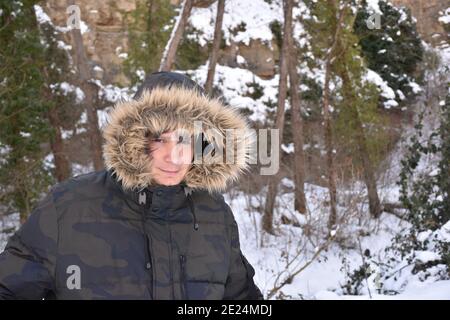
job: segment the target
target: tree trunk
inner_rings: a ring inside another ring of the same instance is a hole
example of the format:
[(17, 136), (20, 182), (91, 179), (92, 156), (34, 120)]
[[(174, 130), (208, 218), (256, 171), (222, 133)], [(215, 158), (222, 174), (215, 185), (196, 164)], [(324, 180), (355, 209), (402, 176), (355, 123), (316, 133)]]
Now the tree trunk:
[(325, 129), (325, 138), (326, 158), (326, 162), (328, 170), (328, 184), (330, 199), (330, 214), (328, 224), (330, 231), (336, 225), (337, 217), (337, 210), (336, 205), (337, 201), (336, 178), (336, 171), (334, 162), (333, 147), (333, 137), (332, 128), (331, 117), (329, 113), (329, 86), (331, 67), (329, 59), (326, 63), (325, 72), (325, 77), (323, 99), (323, 112)]
[(173, 29), (169, 40), (164, 51), (160, 66), (159, 71), (170, 71), (174, 62), (178, 46), (182, 38), (186, 24), (192, 8), (193, 0), (184, 0), (181, 10)]
[(290, 90), (293, 140), (295, 153), (294, 154), (294, 178), (295, 192), (294, 209), (300, 213), (306, 214), (306, 199), (304, 191), (305, 167), (305, 157), (303, 147), (304, 143), (303, 138), (303, 123), (301, 115), (301, 108), (299, 88), (299, 77), (297, 71), (297, 51), (292, 32), (288, 35), (289, 41), (289, 70)]
[[(54, 134), (50, 137), (50, 145), (52, 153), (54, 158), (55, 172), (54, 174), (58, 182), (62, 182), (70, 177), (72, 173), (71, 164), (68, 158), (64, 145), (64, 141), (62, 137), (61, 130), (61, 121), (58, 110), (57, 111), (58, 106), (56, 106), (51, 110), (47, 111), (46, 115), (49, 121), (50, 125), (54, 130)], [(49, 86), (52, 81), (51, 81), (47, 67), (43, 69), (46, 85), (42, 86), (42, 94), (46, 100), (50, 101), (53, 99), (53, 95)]]
[[(291, 34), (292, 26), (292, 16), (293, 0), (283, 0), (284, 14), (284, 21), (283, 34), (284, 34), (281, 53), (280, 55), (279, 86), (278, 101), (276, 118), (275, 129), (279, 130), (280, 144), (276, 147), (280, 150), (279, 154), (282, 155), (281, 144), (283, 140), (283, 131), (285, 107), (285, 103), (287, 91), (288, 47), (289, 47), (287, 35)], [(279, 171), (269, 182), (267, 197), (266, 198), (265, 209), (262, 221), (262, 227), (264, 231), (273, 234), (273, 214), (278, 184), (281, 179)]]
[(215, 25), (214, 38), (213, 45), (209, 62), (208, 66), (208, 70), (207, 77), (205, 84), (205, 90), (208, 94), (212, 95), (213, 82), (215, 73), (215, 68), (217, 63), (221, 40), (222, 40), (222, 25), (224, 12), (225, 0), (218, 0), (217, 13), (216, 21)]
[(71, 176), (71, 167), (65, 151), (64, 143), (63, 139), (61, 135), (61, 122), (57, 110), (51, 110), (47, 114), (50, 124), (55, 130), (54, 134), (51, 139), (50, 142), (51, 149), (54, 157), (55, 171), (55, 175), (58, 182), (63, 181), (67, 179)]
[[(72, 28), (71, 33), (75, 50), (75, 59), (79, 74), (79, 80), (80, 86), (86, 96), (83, 102), (82, 102), (86, 110), (88, 122), (88, 131), (94, 167), (95, 170), (102, 170), (104, 167), (102, 155), (102, 142), (101, 135), (98, 123), (98, 119), (97, 110), (95, 106), (97, 102), (97, 97), (98, 91), (96, 85), (90, 82), (92, 78), (92, 71), (89, 65), (85, 50), (81, 33), (79, 29)], [(69, 1), (70, 5), (75, 4), (73, 0)]]
[[(324, 131), (326, 154), (326, 162), (328, 170), (328, 178), (327, 176), (330, 199), (330, 213), (328, 223), (328, 227), (330, 231), (334, 229), (337, 222), (337, 201), (336, 178), (336, 170), (334, 160), (334, 154), (333, 149), (334, 141), (332, 127), (332, 121), (329, 109), (329, 105), (330, 93), (329, 84), (331, 76), (331, 68), (332, 64), (337, 58), (335, 53), (345, 12), (345, 2), (339, 12), (339, 17), (336, 25), (336, 29), (333, 37), (332, 44), (325, 58), (325, 77), (323, 95), (323, 103)], [(332, 8), (336, 10), (341, 1), (337, 1), (337, 7)], [(336, 4), (332, 4), (333, 7)]]

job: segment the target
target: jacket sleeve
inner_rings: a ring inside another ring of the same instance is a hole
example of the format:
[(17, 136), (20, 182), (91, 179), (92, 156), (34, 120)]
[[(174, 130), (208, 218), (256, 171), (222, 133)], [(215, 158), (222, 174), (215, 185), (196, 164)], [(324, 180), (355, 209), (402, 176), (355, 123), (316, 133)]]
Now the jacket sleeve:
[(263, 300), (263, 296), (260, 290), (254, 282), (253, 278), (255, 274), (255, 270), (247, 260), (241, 251), (239, 238), (238, 227), (233, 214), (228, 205), (227, 206), (227, 218), (231, 226), (230, 230), (231, 244), (231, 257), (229, 273), (225, 287), (224, 300)]
[(57, 239), (56, 230), (56, 214), (51, 193), (33, 210), (28, 219), (14, 235), (9, 240), (4, 251), (0, 255), (0, 300), (7, 299), (40, 299), (44, 298), (49, 294), (54, 291), (54, 269), (56, 258), (56, 243)]

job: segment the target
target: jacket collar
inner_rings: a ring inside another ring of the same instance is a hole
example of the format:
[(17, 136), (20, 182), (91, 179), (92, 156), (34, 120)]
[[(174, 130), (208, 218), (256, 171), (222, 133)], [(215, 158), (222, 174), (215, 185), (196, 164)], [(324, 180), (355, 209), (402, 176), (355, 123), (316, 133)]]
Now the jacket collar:
[(107, 173), (107, 178), (115, 190), (125, 198), (125, 201), (131, 202), (133, 210), (157, 220), (163, 220), (177, 222), (192, 223), (194, 230), (199, 230), (199, 225), (197, 221), (195, 205), (192, 196), (193, 190), (187, 186), (185, 180), (179, 184), (171, 186), (155, 185), (149, 186), (140, 190), (134, 190), (123, 188), (122, 182), (117, 179), (117, 174), (108, 169)]

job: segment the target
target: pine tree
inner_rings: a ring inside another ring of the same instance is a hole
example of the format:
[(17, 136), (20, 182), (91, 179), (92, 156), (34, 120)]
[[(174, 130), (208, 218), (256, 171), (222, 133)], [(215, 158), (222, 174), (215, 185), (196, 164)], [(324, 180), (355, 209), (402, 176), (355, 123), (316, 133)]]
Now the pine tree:
[(396, 93), (396, 100), (400, 106), (402, 98), (396, 90), (400, 90), (405, 97), (409, 97), (413, 96), (413, 90), (408, 84), (413, 80), (419, 80), (420, 77), (416, 74), (416, 68), (422, 60), (424, 50), (419, 36), (416, 29), (416, 25), (409, 11), (405, 8), (396, 8), (387, 1), (377, 1), (381, 12), (380, 19), (380, 28), (367, 28), (367, 21), (373, 13), (369, 8), (366, 1), (364, 0), (359, 8), (354, 25), (355, 32), (358, 36), (363, 55), (370, 69), (378, 73)]
[(0, 19), (0, 68), (1, 72), (0, 89), (0, 148), (1, 152), (0, 181), (0, 202), (6, 206), (8, 212), (19, 212), (23, 222), (42, 194), (53, 181), (50, 170), (44, 162), (46, 154), (41, 147), (49, 140), (51, 130), (45, 114), (49, 111), (49, 103), (41, 96), (41, 89), (44, 83), (43, 66), (46, 62), (46, 43), (42, 41), (36, 21), (33, 5), (37, 2), (32, 0), (17, 1), (1, 0), (0, 5), (1, 12)]
[(160, 64), (165, 45), (169, 38), (171, 30), (169, 27), (174, 16), (175, 12), (170, 2), (163, 0), (147, 0), (137, 2), (136, 10), (127, 15), (127, 19), (129, 34), (129, 47), (128, 58), (124, 63), (125, 71), (133, 84), (143, 80), (142, 72), (148, 74), (157, 71)]

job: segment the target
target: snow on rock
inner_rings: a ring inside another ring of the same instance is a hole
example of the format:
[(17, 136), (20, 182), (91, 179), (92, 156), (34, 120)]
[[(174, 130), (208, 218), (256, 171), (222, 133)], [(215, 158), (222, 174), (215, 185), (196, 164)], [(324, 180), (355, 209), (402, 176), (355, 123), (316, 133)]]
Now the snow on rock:
[[(267, 118), (267, 107), (264, 102), (272, 101), (277, 101), (278, 75), (269, 80), (264, 80), (255, 75), (250, 71), (245, 69), (226, 67), (228, 66), (217, 65), (214, 83), (222, 92), (225, 99), (230, 105), (240, 108), (247, 108), (254, 113), (249, 116), (249, 120), (265, 122)], [(194, 80), (202, 84), (206, 82), (207, 69), (207, 65), (203, 65), (196, 70), (185, 71)], [(248, 84), (255, 83), (261, 87), (263, 95), (259, 99), (255, 100), (249, 96), (245, 96), (249, 91)]]
[(450, 7), (448, 8), (444, 11), (443, 15), (438, 18), (438, 21), (444, 24), (450, 24)]
[[(249, 45), (251, 39), (258, 39), (269, 42), (272, 40), (273, 36), (269, 26), (271, 22), (275, 20), (282, 21), (283, 17), (282, 8), (279, 1), (274, 1), (270, 4), (262, 0), (245, 1), (239, 0), (229, 0), (226, 5), (223, 20), (223, 25), (224, 39), (228, 46), (232, 41), (239, 42)], [(207, 8), (193, 8), (189, 21), (191, 25), (202, 32), (200, 40), (200, 45), (204, 46), (208, 41), (212, 41), (214, 32), (214, 24), (217, 12), (217, 5), (212, 5)]]
[(34, 5), (34, 8), (38, 23), (41, 24), (48, 23), (52, 24), (52, 22), (50, 18), (44, 11), (40, 5)]

